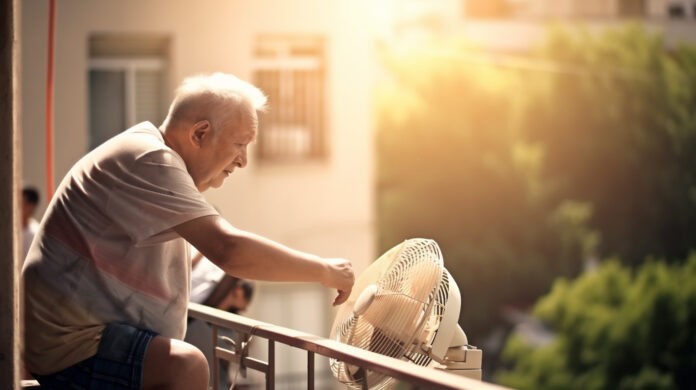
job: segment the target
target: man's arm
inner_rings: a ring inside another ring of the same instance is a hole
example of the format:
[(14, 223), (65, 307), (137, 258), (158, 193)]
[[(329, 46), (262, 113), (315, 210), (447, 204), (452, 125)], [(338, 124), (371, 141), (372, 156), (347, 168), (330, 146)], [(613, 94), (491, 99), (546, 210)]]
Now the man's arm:
[(202, 254), (224, 270), (228, 274), (242, 278), (269, 281), (318, 282), (329, 288), (334, 288), (339, 291), (333, 305), (339, 305), (349, 297), (354, 281), (354, 276), (351, 263), (344, 259), (326, 259), (307, 253), (295, 250), (258, 235), (237, 229), (220, 216), (206, 216), (189, 221), (175, 227), (175, 231), (199, 250)]

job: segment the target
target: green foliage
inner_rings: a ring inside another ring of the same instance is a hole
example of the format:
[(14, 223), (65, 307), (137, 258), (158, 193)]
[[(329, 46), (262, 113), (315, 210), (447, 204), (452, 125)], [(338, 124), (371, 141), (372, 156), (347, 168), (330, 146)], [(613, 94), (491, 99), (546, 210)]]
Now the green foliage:
[[(380, 250), (385, 250), (409, 237), (425, 237), (437, 240), (445, 254), (446, 265), (459, 284), (463, 298), (460, 322), (475, 345), (499, 322), (498, 314), (504, 305), (529, 306), (547, 291), (558, 276), (576, 277), (587, 259), (615, 256), (634, 266), (650, 255), (679, 263), (696, 243), (696, 69), (696, 49), (684, 47), (668, 50), (661, 39), (634, 26), (599, 35), (557, 29), (551, 33), (547, 43), (535, 53), (535, 61), (497, 65), (457, 43), (399, 54), (384, 54), (391, 79), (378, 94), (378, 190), (377, 207)], [(634, 384), (660, 382), (664, 379), (647, 371)], [(596, 334), (598, 340), (611, 335)]]
[[(487, 300), (464, 299), (464, 317), (468, 333), (482, 334), (497, 314), (492, 309), (511, 301), (528, 303), (545, 291), (546, 287), (559, 271), (550, 259), (558, 253), (553, 247), (547, 248), (544, 242), (555, 233), (551, 223), (547, 221), (545, 199), (548, 191), (538, 179), (542, 155), (533, 146), (517, 142), (511, 115), (518, 107), (517, 96), (507, 94), (506, 90), (520, 81), (517, 75), (477, 66), (467, 66), (464, 58), (455, 51), (426, 57), (421, 53), (405, 59), (396, 57), (393, 72), (398, 82), (382, 93), (378, 142), (379, 174), (379, 215), (381, 247), (385, 250), (406, 238), (425, 237), (437, 239), (445, 252), (448, 267), (458, 281), (464, 296), (486, 294)], [(519, 261), (525, 259), (524, 267)]]
[(500, 383), (520, 389), (659, 389), (692, 388), (696, 385), (696, 332), (696, 283), (696, 254), (692, 254), (684, 265), (668, 265), (663, 262), (650, 261), (633, 272), (616, 260), (608, 261), (595, 271), (585, 274), (573, 282), (563, 279), (556, 282), (551, 292), (538, 302), (533, 313), (552, 328), (556, 334), (554, 341), (547, 346), (533, 347), (519, 337), (512, 338), (506, 346), (504, 357), (512, 363), (511, 369), (498, 373), (497, 379)]
[(646, 255), (664, 257), (668, 262), (683, 259), (694, 245), (693, 231), (696, 227), (696, 204), (694, 194), (696, 183), (696, 102), (696, 49), (685, 47), (668, 50), (660, 38), (649, 34), (634, 25), (621, 30), (610, 30), (599, 36), (586, 33), (575, 34), (561, 29), (550, 35), (549, 42), (539, 55), (564, 65), (566, 70), (554, 76), (547, 93), (531, 103), (524, 128), (531, 141), (543, 144), (546, 151), (543, 178), (554, 181), (562, 180), (553, 196), (558, 203), (568, 198), (588, 201), (595, 207), (592, 223), (602, 234), (601, 253), (619, 256), (629, 264), (639, 264)]

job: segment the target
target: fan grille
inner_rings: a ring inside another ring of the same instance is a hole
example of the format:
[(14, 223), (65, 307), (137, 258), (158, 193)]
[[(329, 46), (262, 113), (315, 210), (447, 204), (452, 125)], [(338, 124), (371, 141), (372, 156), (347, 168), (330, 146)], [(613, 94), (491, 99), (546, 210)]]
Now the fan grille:
[[(440, 250), (435, 241), (423, 239), (414, 239), (406, 241), (388, 252), (370, 266), (356, 283), (356, 287), (347, 303), (340, 310), (333, 327), (333, 337), (339, 341), (367, 350), (422, 365), (429, 365), (432, 359), (418, 347), (432, 339), (436, 333), (444, 311), (448, 287), (447, 277), (443, 271), (443, 262)], [(368, 387), (379, 389), (387, 387), (393, 380), (387, 376), (351, 366), (332, 358), (330, 365), (334, 375), (350, 388), (363, 388), (363, 383), (367, 382)], [(358, 297), (367, 286), (377, 284), (376, 293), (368, 308), (358, 316), (352, 309)]]

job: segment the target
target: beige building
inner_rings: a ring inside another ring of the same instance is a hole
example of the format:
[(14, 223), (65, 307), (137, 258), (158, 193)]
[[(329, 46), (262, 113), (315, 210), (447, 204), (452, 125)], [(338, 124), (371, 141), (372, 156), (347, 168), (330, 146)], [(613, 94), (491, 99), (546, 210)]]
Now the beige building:
[[(260, 85), (269, 96), (270, 110), (262, 116), (259, 140), (252, 149), (248, 167), (234, 174), (222, 188), (205, 194), (235, 226), (264, 235), (290, 246), (322, 255), (351, 258), (359, 273), (375, 258), (373, 122), (371, 116), (371, 92), (374, 63), (371, 51), (368, 1), (264, 0), (249, 2), (222, 0), (200, 0), (196, 2), (165, 1), (60, 0), (56, 2), (54, 171), (56, 185), (73, 163), (101, 141), (143, 119), (160, 125), (175, 86), (187, 75), (217, 71), (228, 72)], [(24, 184), (35, 185), (45, 194), (45, 102), (47, 57), (48, 1), (21, 1), (21, 91), (22, 167)], [(257, 319), (327, 337), (334, 316), (330, 305), (333, 295), (321, 286), (298, 284), (260, 284), (247, 314)], [(280, 350), (278, 354), (278, 382), (295, 372), (306, 372), (305, 363)], [(326, 367), (317, 362), (318, 378)]]
[(580, 25), (589, 30), (598, 32), (629, 22), (641, 24), (650, 31), (662, 34), (668, 46), (687, 42), (696, 45), (696, 0), (382, 0), (382, 3), (391, 3), (391, 28), (384, 28), (381, 36), (393, 43), (406, 44), (457, 37), (466, 39), (475, 48), (494, 53), (524, 54), (544, 40), (549, 23), (562, 23), (568, 25)]
[(466, 17), (484, 17), (488, 18), (503, 17), (548, 18), (645, 18), (655, 19), (662, 18), (677, 19), (696, 19), (696, 3), (692, 0), (463, 0)]

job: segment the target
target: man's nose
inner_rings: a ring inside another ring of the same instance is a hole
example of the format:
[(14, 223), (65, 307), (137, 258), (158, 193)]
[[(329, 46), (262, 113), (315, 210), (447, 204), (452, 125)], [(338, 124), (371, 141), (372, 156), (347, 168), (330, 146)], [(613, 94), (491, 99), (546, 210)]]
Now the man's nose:
[(247, 154), (246, 150), (244, 150), (237, 159), (238, 166), (241, 168), (244, 168), (247, 164)]

